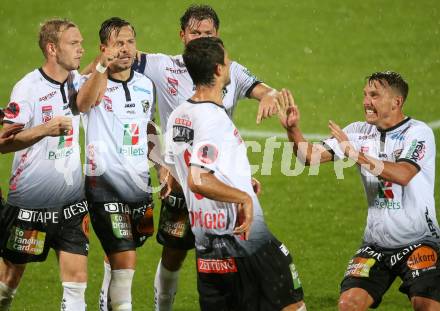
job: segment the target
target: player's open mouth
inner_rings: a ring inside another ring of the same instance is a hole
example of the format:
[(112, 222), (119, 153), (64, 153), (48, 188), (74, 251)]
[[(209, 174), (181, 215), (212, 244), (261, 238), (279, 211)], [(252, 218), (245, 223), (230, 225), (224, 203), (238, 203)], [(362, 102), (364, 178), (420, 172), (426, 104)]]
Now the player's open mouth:
[(377, 112), (375, 110), (371, 109), (365, 109), (366, 116), (367, 115), (373, 115)]

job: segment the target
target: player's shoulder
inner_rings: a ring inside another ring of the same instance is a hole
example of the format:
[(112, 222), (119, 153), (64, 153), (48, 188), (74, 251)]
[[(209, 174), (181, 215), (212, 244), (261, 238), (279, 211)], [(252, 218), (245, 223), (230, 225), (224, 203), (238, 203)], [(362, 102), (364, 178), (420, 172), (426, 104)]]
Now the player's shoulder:
[(42, 80), (42, 78), (41, 74), (38, 69), (36, 69), (28, 73), (24, 76), (15, 84), (14, 88), (32, 88)]
[(344, 129), (345, 132), (352, 133), (366, 134), (370, 134), (374, 132), (377, 132), (377, 128), (375, 126), (364, 121), (356, 121), (347, 125)]
[(423, 133), (430, 136), (434, 136), (432, 128), (428, 126), (429, 125), (424, 122), (419, 120), (414, 119), (410, 119), (408, 123), (409, 123), (408, 133), (415, 133), (420, 134), (418, 133)]

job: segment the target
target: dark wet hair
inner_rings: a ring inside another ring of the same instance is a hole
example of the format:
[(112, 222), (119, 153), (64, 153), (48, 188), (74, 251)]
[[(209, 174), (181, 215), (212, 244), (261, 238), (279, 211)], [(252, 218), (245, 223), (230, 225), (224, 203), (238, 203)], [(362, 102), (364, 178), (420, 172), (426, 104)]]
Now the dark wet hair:
[(189, 22), (192, 18), (198, 21), (202, 21), (203, 20), (208, 19), (212, 20), (215, 28), (217, 30), (219, 29), (220, 23), (218, 16), (214, 9), (208, 5), (199, 5), (193, 4), (187, 9), (180, 19), (181, 30), (185, 30)]
[(377, 80), (382, 86), (386, 86), (385, 83), (386, 82), (388, 86), (399, 92), (398, 93), (403, 97), (403, 102), (405, 102), (408, 94), (409, 88), (408, 84), (400, 74), (392, 71), (386, 71), (382, 72), (376, 72), (367, 77), (369, 84)]
[(136, 37), (136, 32), (133, 26), (127, 21), (118, 17), (113, 17), (104, 21), (101, 25), (101, 27), (99, 33), (100, 41), (102, 44), (106, 44), (110, 37), (112, 32), (116, 30), (116, 35), (120, 33), (119, 32), (123, 27), (127, 26), (131, 27), (132, 30), (135, 37)]
[(214, 73), (215, 75), (216, 66), (220, 64), (225, 65), (224, 60), (225, 54), (223, 41), (216, 37), (201, 37), (191, 41), (186, 45), (183, 57), (187, 70), (195, 85), (213, 85), (215, 78)]

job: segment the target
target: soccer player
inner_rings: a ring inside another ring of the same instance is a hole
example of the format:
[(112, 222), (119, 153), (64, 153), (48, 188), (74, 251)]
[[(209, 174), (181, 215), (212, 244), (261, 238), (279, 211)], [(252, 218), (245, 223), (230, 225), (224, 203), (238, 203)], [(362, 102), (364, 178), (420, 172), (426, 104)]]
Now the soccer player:
[(199, 300), (201, 310), (305, 310), (302, 287), (288, 250), (285, 246), (274, 237), (265, 224), (261, 207), (252, 186), (251, 170), (246, 153), (246, 147), (237, 129), (227, 114), (223, 102), (223, 89), (230, 81), (230, 69), (231, 63), (220, 39), (216, 38), (200, 38), (191, 41), (186, 46), (183, 58), (187, 69), (196, 87), (194, 95), (174, 110), (168, 120), (166, 136), (166, 148), (165, 161), (170, 164), (183, 190), (189, 213), (191, 228), (195, 238), (197, 265)]
[[(174, 184), (170, 195), (162, 200), (160, 217), (157, 236), (158, 242), (163, 245), (162, 255), (157, 267), (155, 279), (155, 300), (156, 310), (164, 311), (171, 310), (176, 292), (179, 272), (188, 251), (194, 247), (194, 237), (190, 229), (188, 215), (182, 190), (178, 184)], [(164, 131), (170, 114), (178, 106), (194, 94), (194, 84), (182, 59), (182, 55), (148, 54), (143, 53), (135, 66), (136, 70), (152, 79), (157, 88), (158, 106), (162, 131)], [(233, 112), (239, 100), (246, 97), (255, 99), (259, 101), (257, 123), (277, 112), (276, 97), (276, 90), (261, 82), (246, 68), (236, 62), (232, 62), (230, 67), (231, 83), (226, 86), (222, 92), (222, 99), (228, 116), (232, 118)], [(185, 47), (191, 40), (201, 37), (218, 37), (220, 21), (214, 9), (207, 5), (192, 5), (185, 12), (180, 20), (180, 37)], [(256, 190), (259, 191), (259, 185), (257, 181), (253, 180)], [(163, 179), (166, 174), (162, 173), (159, 178)]]
[[(143, 245), (147, 237), (153, 235), (152, 199), (147, 155), (149, 151), (147, 134), (156, 134), (155, 129), (150, 123), (154, 118), (155, 100), (154, 86), (151, 80), (131, 69), (136, 53), (136, 33), (134, 27), (128, 22), (120, 18), (114, 17), (103, 22), (99, 32), (102, 55), (96, 69), (80, 89), (77, 100), (78, 108), (84, 115), (84, 123), (86, 131), (87, 168), (86, 175), (86, 191), (92, 224), (110, 263), (111, 279), (109, 287), (109, 300), (112, 310), (132, 310), (131, 286), (136, 264), (136, 248)], [(100, 310), (107, 308), (107, 298), (100, 301)], [(102, 86), (106, 87), (104, 95), (100, 94)]]
[(79, 115), (76, 111), (73, 100), (79, 80), (78, 69), (83, 52), (81, 34), (77, 26), (68, 20), (54, 19), (42, 24), (39, 35), (39, 45), (45, 57), (45, 61), (42, 67), (31, 72), (18, 82), (13, 89), (10, 102), (5, 110), (4, 131), (15, 128), (13, 124), (25, 124), (25, 129), (15, 134), (1, 152), (9, 152), (22, 150), (15, 153), (7, 203), (1, 212), (0, 239), (2, 261), (0, 261), (0, 310), (8, 310), (25, 269), (27, 263), (46, 260), (50, 247), (55, 250), (58, 258), (63, 289), (61, 310), (85, 310), (84, 294), (87, 280), (88, 228), (87, 202), (85, 200), (78, 141), (79, 137)]
[(400, 277), (402, 281), (400, 291), (408, 296), (414, 310), (440, 310), (440, 232), (436, 218), (434, 195), (434, 183), (436, 150), (433, 132), (425, 123), (410, 118), (403, 113), (403, 108), (408, 92), (408, 85), (401, 75), (394, 72), (374, 72), (367, 80), (364, 90), (363, 106), (365, 113), (365, 121), (351, 123), (342, 130), (336, 123), (330, 121), (329, 126), (332, 136), (321, 144), (311, 144), (305, 140), (299, 127), (300, 113), (290, 92), (284, 89), (279, 98), (282, 124), (286, 129), (290, 141), (294, 142), (294, 151), (299, 158), (310, 164), (316, 164), (349, 157), (354, 160), (359, 168), (367, 197), (368, 213), (367, 223), (361, 245), (349, 263), (342, 282), (339, 303), (339, 310), (365, 310), (378, 307), (383, 296), (396, 278)]

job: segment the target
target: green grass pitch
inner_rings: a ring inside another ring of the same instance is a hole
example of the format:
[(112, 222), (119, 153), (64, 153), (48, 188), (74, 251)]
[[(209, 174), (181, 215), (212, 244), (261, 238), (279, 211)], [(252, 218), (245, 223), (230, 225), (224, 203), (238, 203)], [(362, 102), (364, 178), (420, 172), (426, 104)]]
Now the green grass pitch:
[[(403, 1), (395, 0), (372, 0), (368, 1), (348, 0), (274, 0), (239, 1), (206, 1), (217, 10), (221, 20), (221, 36), (231, 57), (243, 64), (269, 84), (277, 88), (287, 87), (293, 91), (301, 111), (303, 131), (307, 133), (328, 134), (327, 121), (331, 119), (342, 125), (363, 118), (362, 105), (362, 91), (366, 76), (375, 71), (390, 69), (402, 73), (409, 83), (410, 91), (405, 110), (407, 115), (430, 123), (440, 119), (440, 91), (438, 82), (440, 75), (440, 3), (435, 0)], [(356, 168), (345, 169), (343, 180), (337, 180), (331, 164), (322, 166), (317, 176), (309, 176), (308, 169), (298, 176), (287, 177), (281, 174), (281, 150), (276, 150), (271, 175), (262, 175), (260, 169), (255, 176), (262, 182), (263, 192), (260, 197), (268, 225), (277, 237), (291, 250), (303, 284), (308, 311), (336, 310), (339, 283), (347, 263), (360, 242), (366, 218), (365, 198)], [(54, 16), (70, 18), (80, 26), (86, 52), (82, 64), (92, 61), (98, 50), (98, 31), (101, 21), (112, 16), (120, 16), (132, 22), (136, 28), (138, 48), (146, 51), (179, 54), (183, 49), (178, 37), (180, 15), (192, 1), (112, 1), (3, 0), (0, 7), (0, 19), (2, 26), (0, 56), (0, 106), (6, 105), (13, 86), (23, 75), (41, 65), (43, 58), (37, 44), (38, 25), (41, 21)], [(56, 258), (52, 253), (46, 262), (28, 265), (11, 310), (58, 310), (62, 290), (59, 280)], [(153, 279), (161, 249), (152, 237), (139, 251), (138, 266), (133, 285), (133, 310), (153, 310)], [(174, 311), (198, 310), (198, 298), (196, 289), (194, 255), (191, 251), (182, 271)], [(86, 295), (89, 310), (95, 310), (102, 276), (102, 250), (96, 238), (92, 236), (89, 263), (89, 280)], [(256, 103), (243, 100), (235, 112), (235, 120), (239, 129), (282, 132), (277, 119), (267, 120), (259, 126), (255, 125)], [(409, 301), (397, 290), (399, 283), (397, 280), (384, 299), (380, 310), (410, 310)], [(0, 155), (0, 186), (6, 192), (12, 156)], [(260, 167), (263, 153), (249, 152), (251, 163)], [(438, 205), (439, 174), (437, 170), (436, 192)], [(435, 129), (438, 147), (440, 143), (440, 129)], [(439, 164), (440, 150), (437, 146), (437, 166)]]

